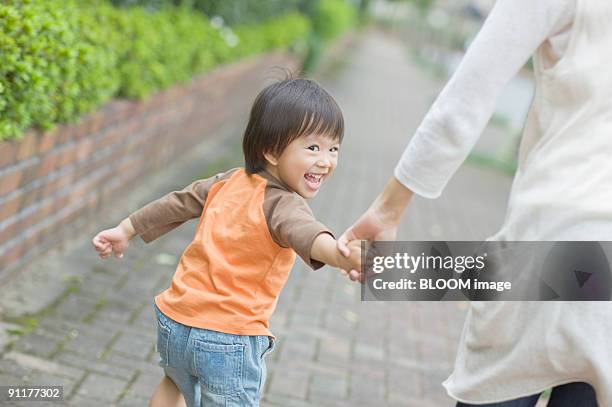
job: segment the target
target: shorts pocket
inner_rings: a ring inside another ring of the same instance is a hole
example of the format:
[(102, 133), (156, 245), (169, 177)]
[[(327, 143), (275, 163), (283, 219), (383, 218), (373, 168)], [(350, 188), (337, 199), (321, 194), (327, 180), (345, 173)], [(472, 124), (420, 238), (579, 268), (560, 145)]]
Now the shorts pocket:
[(208, 392), (220, 395), (229, 395), (241, 392), (242, 388), (241, 380), (242, 376), (244, 352), (245, 344), (220, 344), (194, 339), (194, 362), (195, 372)]

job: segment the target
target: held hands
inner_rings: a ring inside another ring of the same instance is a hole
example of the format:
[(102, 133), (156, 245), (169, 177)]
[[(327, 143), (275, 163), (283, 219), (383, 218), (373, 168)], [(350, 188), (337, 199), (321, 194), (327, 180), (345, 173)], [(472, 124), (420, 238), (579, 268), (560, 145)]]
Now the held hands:
[[(395, 240), (399, 223), (403, 214), (413, 195), (413, 192), (401, 184), (393, 176), (387, 183), (383, 191), (376, 199), (365, 213), (350, 227), (340, 237), (337, 242), (338, 249), (343, 255), (348, 257), (352, 256), (352, 248), (349, 243), (359, 238), (360, 239), (371, 241), (388, 241)], [(359, 269), (347, 268), (342, 271), (348, 275), (351, 280), (356, 281), (365, 282), (365, 274)]]
[(358, 270), (360, 273), (362, 269), (362, 259), (361, 240), (352, 240), (346, 245), (350, 252), (348, 256), (345, 256), (341, 253), (339, 253), (339, 258), (338, 265), (341, 270)]
[[(358, 221), (341, 235), (337, 242), (338, 249), (342, 254), (348, 258), (352, 258), (355, 251), (359, 251), (361, 257), (361, 247), (357, 244), (358, 250), (355, 247), (354, 242), (360, 242), (360, 239), (371, 241), (382, 240), (389, 241), (395, 239), (397, 232), (397, 224), (383, 222), (376, 212), (374, 208), (370, 208)], [(365, 273), (361, 268), (349, 267), (342, 267), (342, 272), (348, 276), (353, 281), (358, 281), (365, 284)]]
[(124, 252), (129, 245), (129, 240), (136, 234), (128, 217), (116, 227), (99, 232), (92, 240), (93, 245), (100, 257), (104, 259), (109, 257), (114, 253), (116, 258), (122, 258)]

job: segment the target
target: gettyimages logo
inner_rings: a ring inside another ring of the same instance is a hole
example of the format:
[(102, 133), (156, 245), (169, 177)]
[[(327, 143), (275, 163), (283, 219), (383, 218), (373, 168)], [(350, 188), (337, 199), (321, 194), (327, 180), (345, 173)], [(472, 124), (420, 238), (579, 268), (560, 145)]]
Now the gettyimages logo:
[(611, 299), (612, 279), (608, 258), (612, 255), (612, 242), (454, 242), (374, 242), (363, 249), (363, 261), (366, 281), (362, 288), (362, 300), (399, 301), (426, 300), (430, 301), (449, 300), (537, 300), (606, 301)]

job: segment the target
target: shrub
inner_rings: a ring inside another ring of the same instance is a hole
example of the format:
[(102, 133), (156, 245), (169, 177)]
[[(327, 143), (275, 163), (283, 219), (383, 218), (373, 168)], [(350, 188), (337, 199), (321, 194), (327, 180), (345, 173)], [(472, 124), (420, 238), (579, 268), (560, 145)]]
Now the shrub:
[(310, 29), (308, 18), (296, 12), (256, 25), (243, 25), (230, 28), (218, 23), (212, 23), (202, 14), (190, 12), (187, 7), (167, 7), (153, 13), (141, 7), (119, 9), (99, 0), (6, 0), (0, 4), (0, 139), (16, 137), (27, 127), (36, 126), (46, 129), (59, 122), (65, 122), (93, 109), (116, 95), (133, 98), (140, 98), (178, 82), (186, 82), (195, 75), (222, 63), (278, 47), (285, 47), (306, 38)]
[(103, 25), (93, 22), (91, 17), (77, 12), (74, 1), (5, 0), (0, 6), (0, 138), (17, 135), (25, 128), (34, 125), (46, 128), (59, 121), (63, 121), (89, 110), (110, 98), (119, 86), (119, 76), (112, 69), (117, 59), (110, 46), (108, 35)]
[(174, 6), (180, 6), (192, 8), (205, 14), (210, 17), (218, 16), (222, 18), (226, 24), (231, 26), (240, 25), (250, 25), (266, 21), (273, 17), (279, 16), (285, 14), (298, 10), (301, 4), (311, 0), (110, 0), (114, 5), (123, 7), (136, 5), (142, 6), (149, 10), (158, 10)]
[(308, 36), (309, 22), (305, 17), (297, 13), (292, 13), (262, 24), (231, 28), (220, 25), (213, 26), (200, 15), (191, 13), (185, 8), (168, 9), (151, 14), (140, 8), (133, 8), (117, 15), (115, 30), (121, 33), (121, 37), (133, 39), (122, 46), (118, 63), (121, 79), (119, 95), (134, 98), (141, 98), (156, 90), (164, 88), (174, 83), (187, 81), (193, 76), (219, 64), (272, 49), (288, 46)]
[(310, 21), (300, 13), (295, 12), (259, 25), (251, 26), (240, 26), (233, 28), (239, 40), (235, 52), (239, 55), (253, 55), (268, 50), (298, 43), (301, 41), (305, 41), (310, 31)]
[(322, 41), (328, 41), (335, 38), (353, 25), (356, 20), (356, 9), (345, 0), (318, 0), (315, 5), (312, 11), (313, 31)]
[(355, 7), (350, 4), (345, 0), (316, 0), (310, 7), (309, 14), (311, 17), (313, 29), (307, 41), (307, 53), (303, 61), (302, 70), (308, 72), (314, 70), (318, 64), (322, 53), (327, 43), (337, 37), (344, 32), (356, 22), (357, 16), (357, 11)]
[(217, 61), (216, 50), (227, 46), (219, 34), (206, 20), (183, 9), (168, 9), (160, 12), (150, 13), (139, 7), (114, 12), (111, 21), (111, 29), (118, 34), (121, 39), (115, 46), (117, 57), (117, 67), (121, 80), (118, 95), (131, 98), (142, 98), (157, 90), (165, 88), (176, 82), (187, 82), (193, 75), (212, 67)]

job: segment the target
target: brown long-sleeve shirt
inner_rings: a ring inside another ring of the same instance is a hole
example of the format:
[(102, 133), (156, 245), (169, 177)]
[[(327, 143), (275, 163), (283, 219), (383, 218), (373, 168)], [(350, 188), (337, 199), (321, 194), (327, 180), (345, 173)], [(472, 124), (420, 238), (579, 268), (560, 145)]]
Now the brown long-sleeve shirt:
[[(321, 268), (323, 264), (310, 258), (310, 251), (315, 238), (321, 233), (326, 232), (333, 236), (332, 232), (323, 224), (317, 221), (304, 199), (270, 174), (264, 171), (259, 173), (267, 182), (264, 199), (262, 207), (270, 233), (275, 242), (281, 246), (291, 248), (309, 265), (314, 269)], [(188, 220), (200, 217), (204, 208), (208, 192), (215, 183), (228, 179), (239, 168), (235, 168), (228, 171), (217, 174), (210, 178), (197, 180), (180, 191), (174, 191), (134, 212), (129, 217), (136, 232), (146, 243), (153, 241), (182, 224)]]
[(182, 256), (173, 279), (172, 286), (156, 298), (156, 304), (169, 317), (186, 325), (243, 335), (269, 335), (268, 320), (275, 306), (277, 298), (292, 266), (295, 252), (309, 265), (315, 269), (324, 265), (310, 258), (311, 247), (316, 237), (322, 233), (331, 233), (329, 229), (315, 219), (305, 200), (267, 172), (248, 176), (241, 167), (208, 178), (196, 181), (182, 190), (170, 193), (131, 214), (130, 219), (137, 234), (146, 242), (152, 241), (190, 219), (201, 217), (195, 237)]

